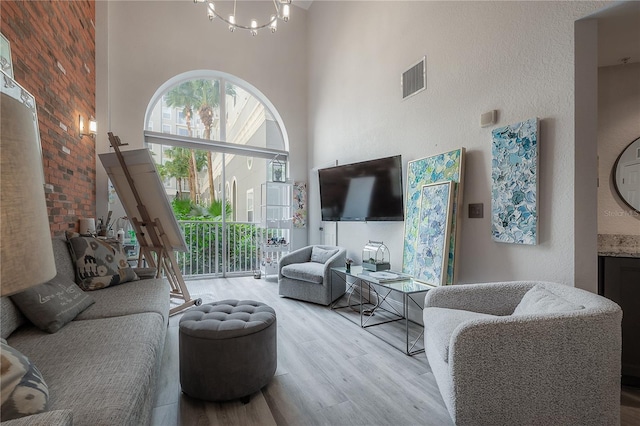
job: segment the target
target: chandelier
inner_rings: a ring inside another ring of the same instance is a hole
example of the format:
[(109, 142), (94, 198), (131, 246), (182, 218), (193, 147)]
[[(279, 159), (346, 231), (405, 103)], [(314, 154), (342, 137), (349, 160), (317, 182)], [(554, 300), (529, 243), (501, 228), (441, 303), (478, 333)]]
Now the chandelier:
[(252, 18), (247, 26), (236, 21), (236, 12), (237, 0), (234, 0), (233, 13), (226, 18), (216, 11), (214, 2), (205, 0), (194, 0), (194, 3), (207, 3), (207, 15), (210, 21), (213, 21), (216, 17), (228, 24), (229, 31), (234, 32), (236, 28), (249, 30), (252, 36), (257, 35), (258, 30), (266, 28), (270, 29), (273, 34), (277, 29), (277, 20), (288, 22), (290, 15), (290, 8), (291, 0), (273, 0), (274, 9), (274, 13), (270, 15), (268, 21), (260, 23), (257, 19)]

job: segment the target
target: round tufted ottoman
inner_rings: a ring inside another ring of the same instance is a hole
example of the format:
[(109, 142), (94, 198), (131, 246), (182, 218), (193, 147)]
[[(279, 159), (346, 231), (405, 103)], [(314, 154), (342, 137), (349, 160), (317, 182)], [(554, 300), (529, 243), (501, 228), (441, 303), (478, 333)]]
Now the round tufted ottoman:
[(180, 382), (183, 392), (192, 397), (212, 401), (223, 401), (244, 398), (247, 402), (250, 395), (264, 387), (274, 375), (277, 365), (276, 317), (274, 310), (266, 304), (248, 300), (225, 300), (199, 306), (186, 311), (179, 323)]

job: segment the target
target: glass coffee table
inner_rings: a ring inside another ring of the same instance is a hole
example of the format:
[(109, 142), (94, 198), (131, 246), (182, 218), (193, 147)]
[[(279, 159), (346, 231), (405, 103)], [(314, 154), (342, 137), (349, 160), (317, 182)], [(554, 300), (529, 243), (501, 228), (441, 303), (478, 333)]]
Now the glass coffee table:
[(387, 271), (379, 273), (363, 270), (362, 266), (352, 266), (348, 272), (345, 267), (331, 268), (331, 280), (343, 280), (346, 284), (346, 292), (330, 305), (331, 309), (353, 322), (377, 337), (408, 355), (414, 355), (425, 351), (423, 339), (424, 329), (421, 323), (424, 295), (433, 287), (416, 281), (410, 277), (397, 272)]

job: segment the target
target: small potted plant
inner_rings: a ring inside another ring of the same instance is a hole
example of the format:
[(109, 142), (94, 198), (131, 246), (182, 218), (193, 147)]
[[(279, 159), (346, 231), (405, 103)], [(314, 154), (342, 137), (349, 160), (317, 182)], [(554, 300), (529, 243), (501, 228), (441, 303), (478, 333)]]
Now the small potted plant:
[(350, 272), (351, 264), (353, 263), (353, 259), (349, 258), (346, 258), (345, 262), (346, 272)]

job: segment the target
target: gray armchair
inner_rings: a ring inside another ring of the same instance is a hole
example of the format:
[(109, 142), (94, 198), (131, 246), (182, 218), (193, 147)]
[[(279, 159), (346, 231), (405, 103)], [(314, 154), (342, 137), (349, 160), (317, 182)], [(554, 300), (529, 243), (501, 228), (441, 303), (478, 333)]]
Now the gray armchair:
[(458, 285), (433, 288), (427, 294), (423, 313), (426, 355), (450, 415), (458, 426), (543, 425), (618, 425), (620, 409), (621, 337), (621, 308), (604, 297), (566, 285), (541, 282), (516, 282)]
[(279, 294), (282, 296), (320, 304), (328, 305), (341, 296), (346, 290), (346, 286), (343, 281), (331, 283), (331, 268), (335, 267), (344, 266), (346, 257), (346, 249), (336, 246), (312, 245), (294, 251), (282, 257), (279, 262), (278, 272)]

